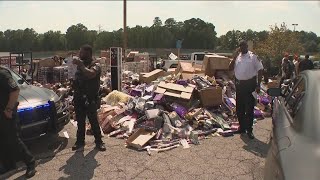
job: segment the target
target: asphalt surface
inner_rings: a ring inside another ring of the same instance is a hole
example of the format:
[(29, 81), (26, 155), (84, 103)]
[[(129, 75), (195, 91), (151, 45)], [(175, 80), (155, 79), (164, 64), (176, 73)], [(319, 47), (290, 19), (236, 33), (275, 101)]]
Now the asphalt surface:
[[(73, 152), (71, 148), (75, 141), (75, 135), (76, 129), (70, 122), (60, 133), (58, 137), (44, 137), (27, 145), (37, 158), (37, 173), (32, 179), (46, 180), (81, 179), (186, 179), (249, 180), (253, 179), (256, 180), (263, 179), (263, 173), (265, 158), (267, 154), (271, 127), (271, 119), (268, 118), (260, 121), (254, 126), (254, 133), (257, 139), (251, 140), (245, 135), (236, 135), (229, 137), (212, 137), (200, 141), (200, 145), (192, 145), (187, 149), (183, 149), (181, 146), (175, 149), (159, 153), (153, 152), (150, 157), (146, 151), (136, 151), (125, 146), (125, 140), (113, 138), (103, 137), (107, 147), (107, 151), (101, 152), (94, 149), (94, 138), (91, 136), (86, 136), (86, 145), (83, 151)], [(24, 164), (20, 162), (17, 170), (12, 171), (0, 177), (0, 179), (25, 179), (24, 174), (26, 168)], [(68, 131), (69, 138), (66, 138), (62, 132)]]

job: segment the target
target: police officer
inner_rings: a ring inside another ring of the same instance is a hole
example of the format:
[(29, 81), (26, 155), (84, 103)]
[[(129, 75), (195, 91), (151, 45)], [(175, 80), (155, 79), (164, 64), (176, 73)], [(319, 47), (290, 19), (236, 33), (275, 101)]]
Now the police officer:
[(30, 178), (34, 176), (36, 172), (35, 167), (35, 160), (25, 145), (20, 138), (17, 126), (17, 101), (19, 94), (20, 90), (17, 84), (14, 80), (10, 71), (0, 66), (0, 121), (0, 161), (3, 163), (4, 169), (0, 174), (5, 173), (12, 170), (16, 168), (16, 161), (20, 160), (20, 157), (24, 161), (27, 166), (26, 175), (25, 173), (26, 178)]
[(86, 117), (88, 117), (95, 138), (96, 148), (101, 151), (105, 151), (106, 149), (104, 143), (103, 144), (99, 123), (98, 125), (97, 111), (99, 104), (99, 97), (100, 81), (101, 69), (99, 64), (93, 62), (92, 53), (92, 47), (89, 45), (85, 45), (80, 48), (79, 57), (81, 59), (73, 59), (73, 63), (77, 65), (77, 70), (75, 75), (74, 86), (74, 99), (73, 99), (75, 107), (76, 119), (78, 126), (77, 135), (77, 139), (75, 144), (72, 148), (72, 150), (76, 150), (82, 148), (85, 143), (85, 127)]
[(260, 94), (260, 86), (262, 78), (263, 70), (263, 66), (260, 60), (258, 60), (257, 56), (250, 51), (248, 51), (248, 45), (246, 41), (242, 40), (239, 44), (239, 48), (235, 54), (233, 59), (230, 64), (229, 69), (234, 70), (235, 74), (236, 82), (236, 103), (237, 117), (240, 124), (240, 130), (237, 132), (242, 134), (246, 132), (250, 139), (254, 139), (254, 136), (252, 132), (253, 126), (255, 100), (252, 94), (255, 91)]

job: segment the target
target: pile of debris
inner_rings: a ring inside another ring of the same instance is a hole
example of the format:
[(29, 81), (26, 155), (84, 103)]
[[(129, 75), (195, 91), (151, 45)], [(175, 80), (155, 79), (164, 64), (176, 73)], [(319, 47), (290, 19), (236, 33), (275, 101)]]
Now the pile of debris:
[[(123, 73), (123, 87), (122, 92), (117, 91), (113, 91), (102, 99), (102, 105), (98, 113), (100, 125), (104, 133), (111, 137), (122, 139), (126, 139), (126, 145), (141, 150), (161, 152), (177, 147), (181, 144), (184, 148), (188, 148), (190, 144), (199, 144), (199, 140), (203, 139), (209, 136), (222, 136), (226, 137), (231, 136), (239, 129), (239, 124), (236, 118), (235, 87), (233, 82), (231, 73), (227, 70), (229, 62), (225, 63), (216, 63), (220, 60), (216, 58), (207, 58), (202, 66), (193, 65), (192, 63), (180, 62), (176, 69), (170, 69), (166, 72), (158, 69), (148, 73), (142, 73), (139, 75), (128, 72)], [(258, 120), (270, 115), (270, 109), (271, 98), (264, 92), (255, 95), (257, 102), (254, 113), (256, 119), (254, 123)], [(216, 66), (211, 66), (213, 60)], [(207, 75), (214, 74), (214, 76)]]
[[(121, 139), (126, 139), (127, 146), (142, 150), (159, 152), (175, 148), (181, 145), (185, 148), (190, 147), (189, 144), (199, 144), (199, 140), (203, 139), (210, 136), (221, 136), (225, 137), (232, 136), (234, 132), (239, 129), (239, 124), (236, 117), (235, 87), (232, 75), (228, 70), (230, 59), (224, 57), (211, 55), (205, 57), (204, 64), (200, 66), (190, 63), (184, 62), (180, 62), (177, 68), (166, 71), (158, 69), (148, 73), (144, 73), (136, 74), (129, 71), (123, 72), (122, 76), (123, 82), (122, 87), (122, 91), (110, 91), (111, 74), (101, 77), (101, 90), (102, 104), (98, 112), (99, 123), (104, 134), (113, 137)], [(270, 110), (271, 98), (263, 90), (260, 94), (255, 94), (257, 102), (254, 113), (256, 119), (254, 123), (258, 120), (270, 115)], [(55, 85), (48, 87), (54, 90), (59, 94), (66, 94), (67, 100), (71, 104), (70, 111), (73, 111), (72, 100), (72, 94), (69, 81), (63, 84)], [(90, 125), (88, 124), (86, 133), (91, 134)]]

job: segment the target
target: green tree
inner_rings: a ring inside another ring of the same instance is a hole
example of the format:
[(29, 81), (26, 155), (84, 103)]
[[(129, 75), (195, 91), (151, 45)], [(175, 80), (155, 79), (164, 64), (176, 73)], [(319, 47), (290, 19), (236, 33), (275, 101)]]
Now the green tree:
[(104, 32), (100, 32), (97, 36), (96, 41), (94, 43), (95, 49), (106, 49), (112, 46), (113, 42), (113, 32), (102, 31)]
[(254, 49), (256, 50), (256, 52), (259, 56), (272, 58), (272, 60), (278, 62), (275, 64), (277, 64), (282, 61), (278, 61), (284, 56), (282, 55), (286, 52), (294, 54), (300, 54), (304, 52), (304, 50), (303, 45), (299, 42), (298, 35), (298, 34), (287, 29), (287, 25), (284, 23), (279, 26), (275, 25), (270, 27), (270, 32), (268, 38), (263, 42), (259, 43), (258, 47)]
[(319, 52), (318, 47), (318, 45), (315, 40), (310, 40), (312, 41), (308, 41), (303, 44), (303, 48), (304, 47), (306, 52), (309, 53)]
[(6, 48), (6, 43), (4, 34), (1, 30), (0, 33), (0, 50), (5, 50)]
[(159, 17), (155, 17), (153, 21), (153, 26), (162, 26), (162, 22), (160, 18)]
[(51, 51), (64, 50), (66, 42), (63, 35), (62, 35), (60, 31), (49, 31), (45, 33), (44, 33), (41, 44), (42, 44), (44, 50), (47, 51)]
[(88, 42), (91, 46), (92, 45), (94, 44), (90, 44), (89, 36), (87, 27), (80, 23), (76, 25), (73, 25), (67, 29), (66, 36), (67, 43), (68, 49), (70, 49), (75, 50), (80, 48), (83, 44), (87, 44)]

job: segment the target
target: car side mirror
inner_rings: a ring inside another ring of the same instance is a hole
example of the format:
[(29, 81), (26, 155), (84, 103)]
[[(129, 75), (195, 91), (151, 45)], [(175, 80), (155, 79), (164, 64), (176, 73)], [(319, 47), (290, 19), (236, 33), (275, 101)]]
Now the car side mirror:
[(25, 81), (23, 79), (19, 79), (17, 82), (20, 84), (23, 84)]
[(269, 88), (267, 91), (267, 93), (269, 96), (276, 97), (282, 96), (281, 89), (279, 88)]

